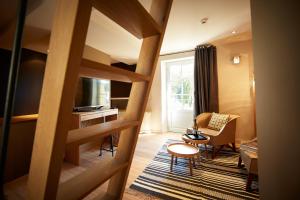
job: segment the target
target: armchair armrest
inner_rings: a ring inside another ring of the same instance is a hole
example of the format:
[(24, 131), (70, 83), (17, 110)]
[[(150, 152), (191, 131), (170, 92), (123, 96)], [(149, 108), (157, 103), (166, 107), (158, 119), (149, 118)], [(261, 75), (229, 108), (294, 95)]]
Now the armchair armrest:
[(196, 123), (198, 128), (205, 128), (207, 127), (211, 117), (211, 113), (202, 113), (196, 117)]
[(235, 142), (236, 124), (236, 119), (240, 117), (236, 115), (230, 115), (230, 119), (227, 123), (219, 132), (218, 136), (216, 137), (214, 142), (217, 144), (222, 144), (233, 143)]

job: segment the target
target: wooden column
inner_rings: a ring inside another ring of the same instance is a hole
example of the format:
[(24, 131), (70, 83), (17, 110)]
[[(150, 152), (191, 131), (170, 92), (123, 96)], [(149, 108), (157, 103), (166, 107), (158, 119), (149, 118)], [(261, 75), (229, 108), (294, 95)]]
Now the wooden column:
[(91, 11), (91, 5), (89, 0), (59, 0), (56, 11), (54, 16), (54, 20), (50, 42), (50, 52), (47, 59), (46, 69), (44, 79), (40, 105), (39, 115), (34, 142), (32, 158), (28, 183), (28, 199), (37, 200), (51, 200), (56, 199), (56, 195), (65, 148), (66, 137), (70, 126), (73, 103), (81, 59), (82, 57)]
[[(150, 12), (151, 15), (162, 28), (162, 32), (161, 34), (145, 38), (143, 41), (139, 58), (137, 66), (136, 72), (143, 75), (150, 76), (150, 81), (142, 83), (133, 83), (129, 100), (125, 116), (124, 119), (135, 120), (139, 120), (140, 124), (142, 122), (148, 99), (157, 63), (164, 34), (166, 25), (168, 20), (168, 16), (172, 5), (172, 0), (153, 0), (152, 5)], [(115, 196), (116, 199), (122, 199), (122, 198), (126, 183), (136, 144), (138, 136), (140, 129), (140, 125), (136, 128), (132, 128), (125, 130), (121, 136), (116, 157), (116, 159), (121, 160), (129, 160), (129, 166), (111, 178), (107, 191), (108, 195)]]

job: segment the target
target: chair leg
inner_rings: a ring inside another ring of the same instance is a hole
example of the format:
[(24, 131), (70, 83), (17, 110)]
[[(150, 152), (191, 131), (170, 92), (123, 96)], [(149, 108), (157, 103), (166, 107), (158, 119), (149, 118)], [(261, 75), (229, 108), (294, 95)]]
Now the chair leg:
[(214, 147), (213, 146), (213, 150), (212, 159), (214, 159), (216, 155), (219, 151), (221, 151), (224, 146), (225, 145), (221, 145), (216, 151)]
[(110, 140), (111, 138), (110, 143), (110, 145), (112, 153), (112, 158), (114, 155), (114, 151), (113, 140), (113, 136), (111, 134)]
[(232, 143), (232, 148), (235, 153), (236, 151), (236, 147), (235, 143)]
[(99, 156), (102, 156), (102, 141), (100, 147), (100, 152)]
[(214, 159), (215, 157), (215, 148), (216, 147), (212, 146), (212, 154), (211, 158)]
[(251, 186), (253, 178), (253, 174), (249, 173), (248, 176), (246, 186), (246, 191), (251, 191)]

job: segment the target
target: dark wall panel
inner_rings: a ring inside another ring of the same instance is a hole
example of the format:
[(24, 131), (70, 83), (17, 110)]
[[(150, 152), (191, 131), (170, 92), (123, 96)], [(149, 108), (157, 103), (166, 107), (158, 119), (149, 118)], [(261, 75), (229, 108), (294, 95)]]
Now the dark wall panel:
[[(22, 49), (21, 62), (19, 74), (15, 99), (14, 115), (25, 115), (38, 113), (39, 103), (41, 94), (44, 72), (45, 71), (46, 59), (47, 56), (44, 54), (25, 49)], [(0, 69), (1, 67), (0, 84), (0, 117), (3, 117), (3, 112), (4, 108), (5, 98), (8, 76), (10, 60), (11, 52), (7, 50), (0, 49)]]

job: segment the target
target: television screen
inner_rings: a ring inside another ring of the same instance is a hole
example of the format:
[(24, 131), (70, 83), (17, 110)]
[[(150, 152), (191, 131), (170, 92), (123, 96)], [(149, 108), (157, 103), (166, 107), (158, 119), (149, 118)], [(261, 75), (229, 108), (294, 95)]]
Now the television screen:
[(80, 77), (79, 79), (76, 97), (75, 100), (75, 108), (86, 107), (98, 107), (103, 106), (107, 108), (110, 108), (110, 80), (103, 80), (90, 78)]

